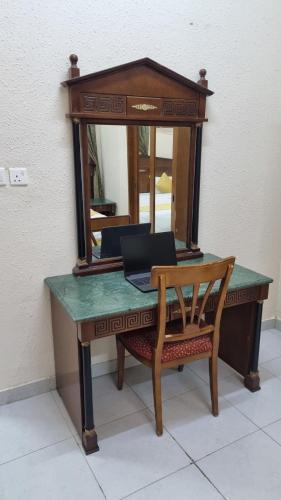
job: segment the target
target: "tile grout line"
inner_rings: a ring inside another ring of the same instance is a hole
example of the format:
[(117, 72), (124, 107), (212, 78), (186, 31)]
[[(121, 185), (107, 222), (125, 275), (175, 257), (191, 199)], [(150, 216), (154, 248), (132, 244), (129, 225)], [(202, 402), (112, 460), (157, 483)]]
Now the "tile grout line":
[[(266, 424), (263, 426), (259, 425), (252, 420), (252, 419), (233, 403), (224, 396), (220, 396), (222, 397), (234, 408), (242, 415), (254, 425), (256, 426), (258, 430), (263, 430), (263, 428), (268, 426), (272, 424), (281, 420), (281, 416), (275, 420)], [(281, 378), (280, 376), (280, 378), (273, 374), (275, 378), (280, 380)], [(255, 391), (258, 392), (260, 391)], [(254, 394), (253, 392), (252, 394)]]
[[(52, 393), (52, 395), (53, 399), (65, 423), (67, 427), (70, 431), (73, 439), (79, 451), (82, 456), (84, 461), (89, 469), (91, 474), (94, 478), (98, 485), (105, 499), (106, 500), (106, 496), (101, 485), (98, 480), (95, 474), (87, 460), (85, 453), (81, 448), (79, 443), (76, 441), (77, 433), (75, 436), (72, 432), (71, 426), (70, 426), (65, 417), (58, 404), (57, 403), (56, 399)], [(80, 442), (81, 440), (79, 436)]]
[(212, 481), (207, 475), (199, 466), (195, 461), (194, 464), (194, 465), (199, 471), (207, 480), (221, 496), (224, 500), (228, 500), (227, 497), (225, 497), (219, 489)]
[[(261, 427), (252, 420), (251, 420), (249, 416), (247, 415), (241, 410), (233, 403), (224, 396), (219, 396), (222, 397), (227, 401), (227, 403), (233, 408), (237, 411), (244, 417), (252, 424), (256, 427), (257, 427), (257, 430), (261, 430)], [(269, 423), (268, 425), (270, 425)], [(254, 430), (253, 432), (255, 432)], [(246, 391), (246, 388), (245, 389)]]
[(157, 483), (185, 469), (189, 468), (192, 464), (191, 463), (181, 467), (175, 471), (169, 473), (161, 478), (158, 479), (149, 483), (144, 486), (133, 491), (127, 495), (124, 496), (117, 500), (124, 500), (128, 498), (132, 495), (140, 491), (144, 490), (152, 485)]
[[(224, 399), (230, 406), (234, 408), (255, 426), (256, 428), (255, 430), (225, 445), (218, 449), (212, 452), (197, 460), (200, 460), (226, 447), (239, 440), (263, 429), (256, 424), (248, 417), (237, 408), (229, 401), (223, 396), (220, 396), (220, 398)], [(108, 423), (100, 425), (97, 429), (108, 424), (119, 420), (127, 416), (132, 415), (141, 411), (148, 410), (155, 420), (155, 415), (151, 408), (152, 405), (148, 406), (146, 404), (140, 397), (136, 392), (134, 388), (127, 383), (127, 384), (138, 398), (145, 406), (142, 410), (138, 410), (125, 416), (119, 417)], [(184, 448), (181, 445), (174, 437), (166, 427), (163, 423), (163, 426), (166, 431), (190, 460), (191, 460), (191, 463), (196, 463), (194, 459), (190, 456), (188, 454)], [(164, 400), (167, 401), (178, 397), (179, 396), (187, 393), (197, 389), (195, 386), (194, 388), (177, 395), (171, 397)], [(202, 378), (200, 379), (204, 381), (205, 385), (208, 385)], [(195, 375), (200, 378), (196, 373)]]
[(202, 460), (211, 455), (245, 438), (263, 429), (258, 428), (252, 432), (249, 433), (231, 442), (212, 452), (211, 452), (197, 460), (193, 459), (191, 455), (189, 455), (179, 442), (177, 440), (163, 424), (163, 426), (166, 431), (170, 436), (182, 450), (191, 461), (191, 465), (195, 465), (206, 478), (215, 488), (221, 495), (225, 500), (228, 500), (222, 494), (219, 490), (212, 482), (205, 473), (203, 473), (197, 463), (198, 461)]
[(265, 425), (260, 427), (261, 429), (262, 430), (269, 426), (274, 424), (280, 421), (281, 421), (281, 415), (280, 417), (273, 421)]
[(30, 455), (38, 452), (51, 447), (69, 440), (73, 440), (73, 436), (69, 436), (69, 437), (63, 439), (52, 443), (48, 445), (41, 447), (35, 450), (29, 452), (22, 455), (6, 461), (0, 464), (0, 467), (7, 464), (11, 463), (15, 461), (21, 460), (21, 459)]
[[(199, 464), (197, 463), (204, 459), (223, 449), (228, 447), (237, 442), (248, 437), (249, 436), (261, 431), (274, 442), (281, 447), (281, 444), (273, 438), (269, 434), (268, 435), (264, 429), (259, 427), (257, 430), (238, 439), (213, 452), (212, 452), (201, 458), (196, 462), (194, 462), (194, 464), (199, 470), (208, 480), (222, 496), (225, 500), (227, 500), (227, 499), (219, 490), (215, 485), (208, 477), (205, 472), (201, 469)], [(270, 425), (272, 424), (267, 424)]]
[[(165, 402), (182, 395), (195, 390), (199, 387), (195, 386), (191, 388), (172, 396), (162, 399), (162, 402)], [(145, 408), (149, 408), (154, 405), (153, 400), (151, 404), (147, 404), (136, 391), (133, 386), (134, 385), (130, 385), (127, 381), (127, 385), (141, 401), (145, 406)], [(192, 374), (194, 377), (194, 375), (198, 377), (200, 380), (200, 382), (203, 382), (205, 386), (206, 384), (208, 387), (208, 383), (203, 379), (199, 376), (193, 372)], [(152, 377), (151, 379), (151, 387), (152, 385)]]
[[(224, 395), (219, 396), (226, 401), (230, 406), (234, 408), (242, 415), (253, 425), (257, 428), (256, 429), (233, 441), (202, 457), (197, 460), (201, 460), (234, 443), (242, 439), (259, 431), (263, 431), (263, 427), (259, 426), (254, 422), (245, 414), (225, 397)], [(149, 405), (148, 407), (145, 402), (141, 398), (132, 386), (127, 382), (125, 382), (127, 385), (134, 393), (138, 398), (145, 406), (143, 409), (124, 416), (128, 416), (141, 411), (148, 410), (155, 419), (154, 413), (151, 409)], [(180, 444), (171, 434), (167, 428), (163, 425), (166, 431), (170, 436), (177, 444), (187, 456), (191, 461), (192, 464), (196, 465), (196, 461), (190, 456), (188, 454)], [(197, 389), (196, 387), (188, 390), (184, 392), (163, 400), (167, 401)], [(192, 372), (206, 384), (204, 385), (208, 385), (206, 381), (194, 372)], [(281, 420), (281, 418), (279, 418), (273, 422), (266, 424), (266, 426)], [(119, 420), (124, 417), (119, 417), (113, 421)], [(230, 375), (224, 379), (227, 379), (233, 375)], [(108, 424), (103, 424), (98, 427), (101, 427)], [(277, 375), (272, 374), (277, 378)], [(266, 435), (270, 436), (264, 431)]]
[[(160, 481), (185, 468), (189, 467), (192, 463), (192, 460), (186, 452), (177, 442), (169, 432), (166, 428), (167, 427), (163, 426), (165, 430), (177, 445), (184, 453), (188, 458), (191, 462), (190, 464), (185, 465), (185, 466), (162, 477), (157, 480), (150, 483), (149, 483), (143, 487), (133, 491), (124, 497), (123, 496), (120, 500), (127, 498), (131, 495), (146, 488), (147, 487)], [(136, 413), (147, 411), (152, 415), (154, 420), (155, 418), (153, 411), (150, 408), (151, 404), (149, 407), (144, 400), (142, 400), (138, 393), (135, 391), (134, 387), (124, 380), (124, 382), (132, 391), (136, 396), (143, 405), (144, 403), (144, 408), (135, 412), (129, 414), (118, 418), (113, 421), (107, 423), (113, 423), (111, 422), (117, 421), (128, 416)], [(176, 396), (172, 396), (171, 398), (166, 398), (168, 399), (172, 399)], [(108, 424), (103, 424), (98, 427), (102, 427), (102, 425), (106, 425)], [(195, 386), (193, 389), (189, 389), (191, 390), (195, 389)], [(190, 390), (186, 391), (184, 392), (190, 392), (188, 391)], [(152, 385), (152, 381), (151, 379), (151, 383)]]
[[(192, 457), (192, 456), (187, 453), (187, 452), (183, 447), (164, 425), (163, 426), (166, 431), (170, 436), (173, 440), (179, 447), (188, 458), (189, 459), (191, 463), (187, 466), (185, 467), (189, 467), (190, 465), (194, 465), (200, 472), (216, 490), (221, 495), (224, 500), (228, 500), (222, 494), (216, 486), (217, 485), (213, 484), (209, 477), (203, 472)], [(150, 412), (152, 413), (153, 412), (149, 409)], [(183, 469), (178, 469), (181, 470)]]
[(213, 452), (208, 453), (202, 457), (199, 458), (194, 461), (196, 464), (202, 460), (224, 449), (246, 438), (260, 431), (261, 429), (258, 428), (253, 431), (244, 435), (222, 446), (216, 450), (212, 451)]
[[(280, 443), (274, 438), (270, 435), (268, 434), (264, 428), (259, 429), (268, 437), (274, 442), (281, 447), (281, 443)], [(270, 423), (269, 425), (271, 425)]]
[[(177, 440), (173, 437), (164, 425), (165, 430), (189, 459), (191, 463), (157, 480), (147, 484), (143, 487), (133, 491), (124, 497), (122, 497), (122, 500), (129, 497), (133, 494), (146, 488), (178, 472), (179, 471), (189, 467), (190, 465), (194, 465), (199, 471), (225, 500), (227, 500), (226, 498), (212, 482), (208, 477), (201, 469), (196, 461), (190, 457)], [(241, 411), (232, 403), (228, 399), (223, 396), (220, 396), (225, 400), (256, 427), (257, 429), (236, 440), (214, 451), (197, 460), (199, 461), (241, 440), (261, 430), (264, 434), (273, 440), (277, 444), (281, 446), (275, 439), (268, 435), (264, 429), (256, 424), (246, 415)], [(147, 410), (154, 418), (154, 413), (147, 404), (139, 395), (131, 384), (127, 382), (124, 382), (127, 387), (131, 389), (140, 402), (145, 406), (143, 408), (108, 422), (97, 427), (98, 428), (139, 412)], [(106, 496), (87, 460), (77, 442), (76, 443), (80, 450), (90, 470), (98, 484), (106, 500)], [(195, 387), (178, 394), (165, 399), (165, 401), (175, 398), (193, 390), (196, 390), (196, 385)], [(199, 375), (191, 370), (193, 374), (197, 377), (206, 385), (209, 384)], [(226, 379), (232, 376), (230, 374), (227, 378)], [(278, 378), (274, 373), (274, 377)], [(281, 420), (279, 418), (275, 421)]]
[(98, 479), (90, 465), (85, 454), (86, 453), (82, 451), (78, 443), (76, 441), (76, 444), (86, 464), (99, 487), (101, 492), (105, 499), (107, 498), (105, 493)]
[(278, 359), (281, 358), (280, 354), (279, 356), (274, 357), (262, 362), (261, 363), (259, 366), (260, 367), (264, 367), (264, 368), (269, 370), (269, 369), (263, 366), (265, 364)]

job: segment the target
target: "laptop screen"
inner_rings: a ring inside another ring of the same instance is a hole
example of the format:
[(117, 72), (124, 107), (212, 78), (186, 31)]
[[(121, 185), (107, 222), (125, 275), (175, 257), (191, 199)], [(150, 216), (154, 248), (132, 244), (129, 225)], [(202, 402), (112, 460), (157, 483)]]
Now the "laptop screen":
[(140, 224), (132, 224), (120, 226), (110, 227), (102, 229), (101, 257), (102, 258), (110, 257), (121, 256), (121, 251), (120, 238), (125, 236), (132, 235), (147, 234), (150, 232), (151, 224), (149, 223), (142, 223)]
[(176, 265), (177, 263), (175, 241), (173, 232), (163, 232), (161, 233), (157, 233), (145, 235), (129, 236), (121, 238), (121, 247), (123, 259), (124, 271), (125, 276), (145, 272), (150, 272), (152, 267), (158, 265)]

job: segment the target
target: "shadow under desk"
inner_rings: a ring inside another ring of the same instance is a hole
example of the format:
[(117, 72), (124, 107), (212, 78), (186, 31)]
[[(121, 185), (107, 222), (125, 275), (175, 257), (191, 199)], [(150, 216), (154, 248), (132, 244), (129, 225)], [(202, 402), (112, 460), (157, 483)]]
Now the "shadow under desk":
[[(72, 274), (46, 278), (45, 282), (50, 289), (51, 299), (56, 378), (56, 387), (73, 422), (81, 438), (86, 454), (99, 451), (94, 422), (90, 342), (105, 337), (146, 327), (156, 324), (157, 292), (143, 293), (134, 287), (124, 279), (123, 270), (110, 273), (80, 277), (76, 277)], [(245, 386), (252, 392), (260, 389), (258, 365), (262, 308), (263, 300), (267, 299), (269, 286), (272, 279), (241, 266), (235, 265), (228, 291), (222, 316), (219, 357), (244, 377)], [(177, 308), (175, 290), (167, 290), (168, 315), (168, 320), (174, 319), (174, 312)], [(218, 289), (214, 288), (206, 307), (207, 320), (211, 321), (216, 303), (216, 293)], [(205, 254), (202, 258), (180, 262), (181, 265), (199, 264), (216, 260), (220, 257), (210, 254)], [(183, 289), (187, 304), (191, 296), (191, 289), (187, 287)]]

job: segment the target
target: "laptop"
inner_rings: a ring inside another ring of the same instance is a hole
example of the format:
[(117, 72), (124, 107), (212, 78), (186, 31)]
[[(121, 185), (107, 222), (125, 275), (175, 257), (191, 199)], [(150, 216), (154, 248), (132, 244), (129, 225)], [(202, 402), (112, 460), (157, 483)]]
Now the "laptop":
[(125, 236), (134, 235), (147, 234), (150, 232), (151, 224), (149, 223), (143, 223), (139, 224), (132, 224), (120, 226), (113, 226), (101, 229), (101, 246), (97, 246), (93, 248), (92, 252), (95, 257), (99, 259), (106, 258), (121, 256), (121, 251), (120, 238)]
[(123, 259), (124, 273), (125, 279), (137, 288), (143, 292), (148, 292), (156, 290), (150, 286), (150, 282), (151, 270), (152, 266), (156, 266), (177, 265), (174, 232), (162, 232), (162, 233), (122, 237), (121, 242), (121, 247)]

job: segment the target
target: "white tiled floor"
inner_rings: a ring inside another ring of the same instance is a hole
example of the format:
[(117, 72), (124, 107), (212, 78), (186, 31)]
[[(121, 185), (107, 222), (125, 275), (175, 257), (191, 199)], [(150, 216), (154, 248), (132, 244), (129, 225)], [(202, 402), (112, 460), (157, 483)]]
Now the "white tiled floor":
[(242, 500), (252, 498), (259, 500), (280, 500), (281, 494), (281, 332), (269, 330), (262, 333), (260, 370), (262, 382), (262, 390), (252, 394), (243, 387), (241, 377), (221, 361), (219, 372), (220, 414), (217, 418), (211, 416), (207, 362), (196, 362), (179, 374), (176, 370), (167, 370), (163, 377), (163, 414), (165, 429), (162, 438), (157, 437), (154, 430), (151, 377), (149, 370), (141, 366), (128, 369), (125, 374), (124, 391), (116, 391), (114, 376), (108, 375), (93, 380), (96, 422), (100, 448), (100, 452), (87, 456), (82, 451), (75, 431), (57, 393), (49, 393), (0, 407), (0, 500), (57, 500), (87, 498), (95, 500), (105, 499), (116, 500), (126, 498), (130, 500), (152, 499), (217, 500), (224, 498), (228, 500)]

